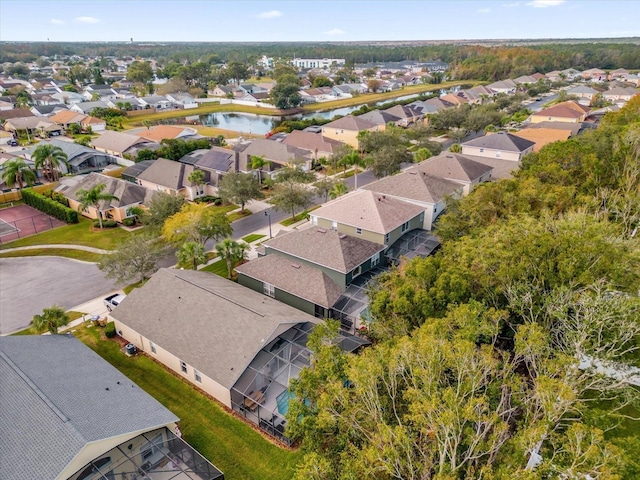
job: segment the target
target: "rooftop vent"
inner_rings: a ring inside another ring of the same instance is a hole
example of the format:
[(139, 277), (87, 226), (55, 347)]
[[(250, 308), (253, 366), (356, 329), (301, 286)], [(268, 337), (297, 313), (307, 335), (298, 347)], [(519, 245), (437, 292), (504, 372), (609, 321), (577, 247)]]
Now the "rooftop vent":
[(347, 235), (345, 234), (340, 234), (339, 237), (341, 239), (343, 239), (347, 237)]
[(322, 233), (323, 234), (327, 232), (327, 230), (325, 229), (320, 229), (322, 228), (318, 229), (317, 230), (318, 233)]
[(298, 264), (294, 264), (296, 263), (290, 265), (292, 266), (290, 267), (298, 269), (300, 268), (300, 265)]

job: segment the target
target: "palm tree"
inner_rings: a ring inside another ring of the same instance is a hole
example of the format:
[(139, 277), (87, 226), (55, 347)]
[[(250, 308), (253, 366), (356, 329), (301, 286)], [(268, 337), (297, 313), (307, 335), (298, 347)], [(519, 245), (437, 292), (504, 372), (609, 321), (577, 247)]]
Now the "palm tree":
[(54, 304), (52, 307), (44, 308), (42, 314), (34, 316), (31, 322), (32, 327), (38, 332), (41, 333), (48, 330), (52, 335), (58, 333), (58, 328), (68, 324), (70, 320), (64, 308)]
[(461, 153), (462, 151), (462, 146), (458, 143), (454, 143), (456, 144), (452, 144), (449, 148), (449, 151), (453, 153)]
[(333, 186), (333, 187), (329, 193), (329, 195), (331, 199), (335, 199), (349, 192), (348, 187), (344, 182), (340, 182)]
[(243, 242), (239, 242), (227, 238), (220, 243), (216, 245), (216, 251), (218, 255), (226, 260), (228, 272), (228, 278), (231, 278), (233, 269), (236, 263), (244, 259), (246, 255), (249, 245)]
[(5, 162), (2, 174), (2, 179), (9, 187), (17, 184), (19, 189), (22, 189), (25, 183), (29, 186), (33, 185), (36, 181), (36, 175), (24, 159), (18, 157)]
[(205, 177), (204, 171), (198, 169), (194, 169), (188, 177), (188, 181), (194, 184), (196, 188), (196, 195), (193, 196), (193, 199), (200, 195), (200, 185), (203, 185)]
[(68, 157), (60, 147), (49, 144), (40, 144), (33, 152), (32, 157), (36, 169), (40, 168), (51, 181), (56, 181), (58, 177), (58, 170), (60, 170), (62, 165), (68, 166)]
[(259, 182), (261, 185), (261, 172), (263, 167), (270, 165), (270, 162), (265, 160), (264, 155), (262, 156), (251, 156), (250, 158), (251, 164), (251, 168), (258, 171), (259, 177)]
[(19, 92), (16, 96), (16, 107), (21, 108), (27, 107), (33, 104), (33, 100), (31, 96), (27, 91), (24, 90)]
[(339, 162), (339, 164), (344, 166), (345, 168), (353, 166), (354, 168), (354, 189), (358, 188), (357, 184), (357, 180), (358, 166), (362, 166), (364, 168), (365, 165), (363, 160), (360, 155), (356, 151), (352, 151), (343, 157)]
[(106, 184), (100, 183), (88, 190), (84, 189), (81, 189), (76, 192), (77, 201), (79, 202), (78, 211), (84, 211), (87, 207), (92, 206), (96, 209), (98, 213), (99, 226), (102, 230), (102, 212), (100, 208), (100, 202), (111, 200), (119, 200), (117, 197), (110, 193), (104, 191)]
[(129, 208), (126, 212), (128, 216), (133, 216), (136, 223), (141, 222), (142, 224), (142, 218), (145, 216), (146, 212), (142, 207), (138, 206), (134, 206)]
[(197, 270), (197, 266), (205, 262), (206, 258), (204, 247), (200, 242), (184, 242), (176, 254), (179, 262), (184, 265), (192, 265), (194, 270)]

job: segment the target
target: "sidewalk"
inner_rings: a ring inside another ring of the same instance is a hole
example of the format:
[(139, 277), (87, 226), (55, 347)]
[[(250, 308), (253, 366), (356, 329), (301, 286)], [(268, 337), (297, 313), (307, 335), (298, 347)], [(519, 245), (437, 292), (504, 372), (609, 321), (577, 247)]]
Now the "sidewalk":
[(87, 246), (66, 244), (43, 244), (45, 245), (40, 245), (17, 247), (5, 249), (1, 250), (0, 252), (9, 252), (25, 250), (38, 249), (57, 249), (55, 248), (66, 249), (81, 250), (94, 253), (101, 254), (109, 254), (114, 252), (109, 250), (105, 250)]
[(59, 333), (69, 330), (90, 320), (92, 316), (106, 317), (109, 313), (103, 301), (109, 295), (116, 293), (124, 294), (123, 290), (115, 290), (107, 293), (101, 296), (79, 305), (73, 307), (67, 310), (72, 311), (80, 312), (84, 314), (83, 316), (71, 322), (67, 325), (59, 329)]

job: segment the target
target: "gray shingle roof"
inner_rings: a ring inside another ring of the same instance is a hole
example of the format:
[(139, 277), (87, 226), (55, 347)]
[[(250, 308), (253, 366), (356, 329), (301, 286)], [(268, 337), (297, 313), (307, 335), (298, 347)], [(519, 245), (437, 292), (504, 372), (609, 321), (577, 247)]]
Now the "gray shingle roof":
[(304, 264), (296, 263), (279, 254), (273, 254), (255, 259), (236, 268), (237, 272), (262, 282), (268, 283), (281, 290), (325, 308), (331, 308), (342, 294), (342, 289), (321, 270)]
[(334, 230), (330, 230), (314, 228), (309, 228), (304, 230), (294, 231), (275, 237), (264, 244), (266, 251), (275, 250), (316, 264), (346, 274), (370, 258), (376, 253), (384, 250), (384, 246), (364, 239), (342, 234)]
[(499, 132), (494, 134), (481, 136), (466, 142), (463, 145), (513, 152), (522, 152), (534, 145), (534, 142), (527, 140), (505, 132)]
[(72, 199), (77, 200), (77, 192), (81, 189), (89, 190), (101, 183), (105, 184), (104, 193), (109, 193), (117, 197), (117, 199), (100, 201), (100, 209), (106, 209), (116, 207), (124, 207), (132, 205), (143, 204), (147, 203), (151, 198), (155, 191), (146, 188), (127, 181), (100, 174), (95, 172), (88, 175), (75, 185), (65, 192), (65, 196)]
[(363, 187), (363, 189), (379, 193), (406, 199), (435, 204), (443, 199), (445, 195), (452, 194), (457, 190), (461, 189), (460, 184), (428, 174), (414, 168), (412, 170), (378, 180)]
[(186, 179), (193, 170), (193, 166), (179, 162), (162, 158), (158, 158), (156, 161), (140, 174), (137, 178), (141, 180), (170, 188), (174, 190), (179, 190), (185, 186), (191, 184)]
[(231, 388), (253, 358), (276, 331), (282, 333), (282, 327), (308, 321), (316, 323), (315, 318), (287, 305), (223, 278), (206, 272), (168, 269), (161, 269), (141, 288), (136, 289), (113, 311), (112, 316), (227, 388)]
[(401, 118), (386, 111), (374, 110), (359, 116), (360, 118), (375, 124), (378, 125), (385, 125), (390, 122), (397, 122)]
[(318, 153), (324, 153), (333, 154), (336, 148), (343, 145), (343, 143), (323, 136), (317, 133), (307, 132), (309, 131), (294, 130), (284, 139), (282, 143), (295, 147), (313, 152), (317, 149)]
[(70, 142), (52, 138), (50, 139), (44, 140), (26, 150), (24, 153), (30, 157), (38, 146), (48, 144), (58, 147), (66, 154), (69, 162), (71, 162), (77, 156), (87, 153), (95, 155), (104, 155), (104, 154), (93, 149), (73, 142)]
[(323, 128), (334, 128), (354, 131), (358, 131), (367, 130), (377, 126), (375, 124), (364, 119), (352, 115), (348, 115), (333, 121), (324, 125), (323, 124)]
[(463, 182), (466, 183), (475, 181), (484, 175), (492, 171), (492, 167), (486, 165), (472, 160), (460, 154), (449, 152), (444, 152), (437, 156), (430, 158), (410, 169), (409, 172), (412, 171), (424, 172), (430, 175), (450, 180)]
[(102, 148), (106, 150), (122, 153), (135, 144), (147, 142), (146, 140), (137, 136), (115, 131), (106, 130), (98, 137), (92, 140), (91, 143), (95, 148)]
[(0, 337), (0, 374), (2, 398), (0, 405), (0, 449), (2, 460), (0, 464), (0, 479), (54, 479), (88, 443), (140, 431), (147, 431), (178, 421), (177, 417), (74, 337), (63, 335)]
[(310, 215), (381, 234), (386, 234), (399, 227), (404, 223), (414, 218), (424, 211), (424, 207), (407, 202), (391, 198), (384, 195), (363, 189), (355, 191), (329, 202), (320, 208), (313, 211)]

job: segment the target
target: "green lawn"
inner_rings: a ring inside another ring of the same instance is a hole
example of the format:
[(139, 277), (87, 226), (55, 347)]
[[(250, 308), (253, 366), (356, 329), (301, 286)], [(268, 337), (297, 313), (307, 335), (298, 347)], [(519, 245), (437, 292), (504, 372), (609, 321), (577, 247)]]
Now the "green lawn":
[(140, 354), (130, 359), (121, 352), (117, 343), (101, 338), (102, 329), (81, 327), (73, 334), (94, 350), (101, 356), (179, 417), (183, 438), (214, 464), (223, 471), (227, 480), (250, 480), (287, 479), (292, 477), (295, 466), (301, 459), (302, 453), (281, 448), (268, 441), (246, 424), (231, 415), (216, 402), (210, 399), (188, 383), (169, 372), (165, 368), (148, 357)]
[(74, 249), (60, 248), (36, 248), (38, 249), (21, 250), (9, 252), (2, 252), (0, 249), (0, 258), (36, 256), (56, 256), (63, 257), (90, 262), (97, 263), (102, 259), (103, 255)]
[(242, 238), (243, 241), (247, 243), (251, 243), (256, 241), (262, 238), (266, 237), (266, 235), (260, 234), (250, 234)]
[(233, 222), (237, 220), (251, 215), (252, 213), (250, 210), (246, 209), (243, 211), (238, 211), (228, 214), (229, 219), (232, 223)]
[(285, 226), (289, 226), (302, 220), (306, 219), (309, 213), (314, 210), (320, 207), (320, 205), (315, 206), (315, 207), (305, 210), (302, 212), (298, 214), (293, 218), (288, 218), (279, 222), (281, 225)]
[[(11, 334), (11, 336), (37, 335), (41, 334), (36, 331), (31, 327), (27, 327), (29, 328)], [(79, 318), (86, 313), (74, 311), (68, 311), (67, 313), (70, 322)]]
[(91, 231), (92, 221), (81, 216), (78, 224), (70, 224), (17, 240), (0, 246), (0, 250), (14, 247), (38, 245), (51, 244), (71, 244), (89, 246), (106, 250), (113, 250), (123, 241), (127, 239), (131, 235), (137, 235), (145, 229), (140, 229), (133, 232), (129, 232), (120, 228), (104, 229), (101, 231)]
[(221, 258), (221, 259), (201, 269), (201, 271), (204, 271), (218, 275), (222, 277), (227, 278), (228, 273), (226, 261)]

